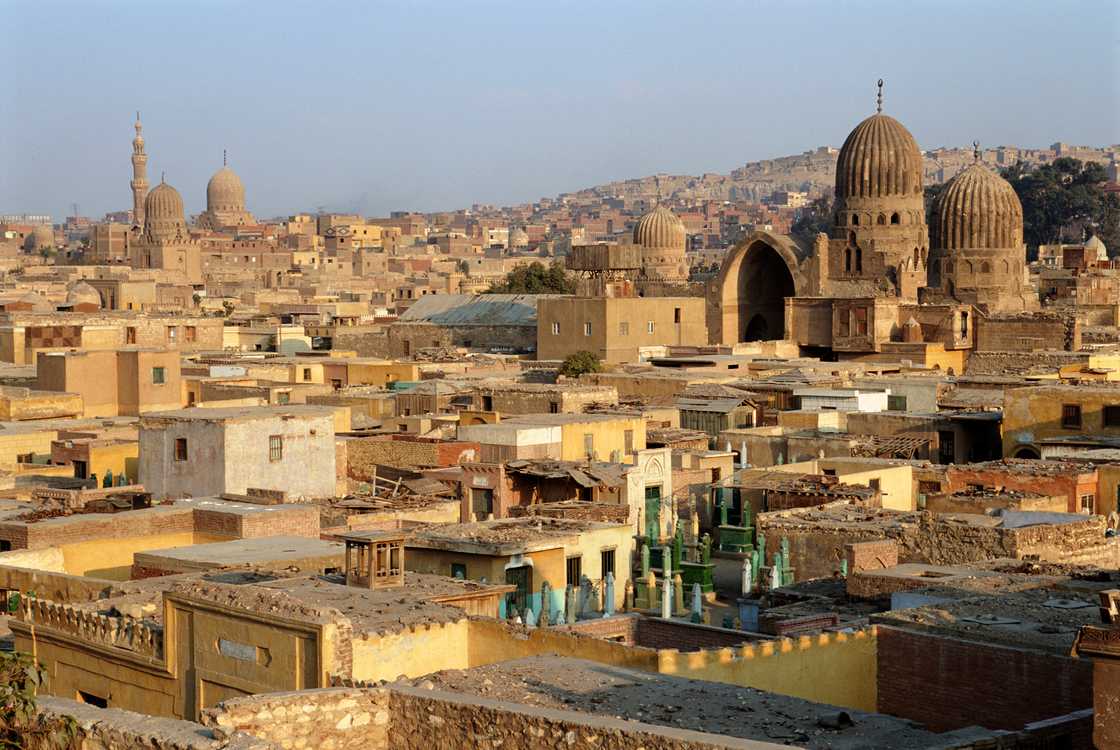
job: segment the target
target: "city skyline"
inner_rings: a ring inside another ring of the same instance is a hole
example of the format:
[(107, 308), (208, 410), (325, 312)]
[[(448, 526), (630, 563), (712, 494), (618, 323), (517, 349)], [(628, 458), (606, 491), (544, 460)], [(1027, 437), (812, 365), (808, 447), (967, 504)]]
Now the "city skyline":
[[(143, 113), (153, 186), (162, 174), (182, 193), (189, 213), (203, 209), (206, 179), (221, 166), (223, 148), (248, 188), (249, 208), (262, 217), (318, 207), (378, 216), (393, 210), (448, 211), (478, 203), (513, 205), (612, 181), (656, 174), (725, 173), (746, 162), (800, 153), (822, 145), (839, 146), (851, 125), (874, 111), (875, 78), (886, 78), (884, 111), (904, 121), (924, 149), (981, 143), (1037, 148), (1059, 140), (1100, 147), (1116, 140), (1117, 58), (1107, 34), (1116, 8), (1098, 2), (1071, 6), (1060, 19), (1047, 19), (1048, 44), (1032, 47), (1030, 60), (1010, 53), (1022, 40), (1013, 32), (1043, 18), (1047, 8), (1030, 3), (1002, 23), (1007, 34), (991, 35), (985, 17), (1004, 13), (953, 4), (922, 28), (919, 38), (902, 39), (913, 15), (877, 5), (877, 49), (844, 42), (861, 25), (825, 5), (724, 7), (726, 20), (713, 25), (710, 5), (668, 23), (664, 5), (625, 5), (600, 10), (609, 33), (574, 33), (580, 24), (560, 11), (533, 10), (543, 25), (514, 28), (533, 19), (522, 9), (499, 5), (471, 8), (379, 6), (379, 13), (327, 7), (321, 12), (343, 18), (348, 40), (368, 33), (377, 46), (328, 50), (329, 40), (309, 39), (306, 55), (289, 55), (298, 19), (287, 5), (263, 16), (253, 3), (221, 8), (227, 26), (239, 29), (242, 46), (231, 46), (228, 28), (194, 30), (208, 14), (167, 7), (138, 17), (135, 4), (106, 5), (126, 37), (150, 40), (157, 25), (174, 23), (191, 45), (168, 38), (160, 65), (144, 65), (126, 45), (106, 52), (117, 36), (83, 36), (82, 45), (53, 47), (51, 57), (34, 65), (26, 36), (9, 45), (8, 87), (31, 115), (4, 128), (0, 151), (7, 168), (0, 180), (0, 204), (5, 212), (68, 213), (73, 202), (90, 216), (127, 207), (130, 125), (136, 108)], [(751, 33), (748, 65), (727, 44), (738, 19), (784, 29), (800, 11), (817, 17), (800, 31), (806, 46), (782, 50), (783, 35)], [(17, 8), (15, 17), (57, 30), (60, 39), (72, 38), (93, 18), (89, 9), (60, 3), (47, 9)], [(843, 79), (826, 78), (829, 57), (850, 53)], [(408, 46), (420, 24), (424, 40), (442, 45), (436, 62), (429, 46)], [(129, 83), (106, 91), (93, 84), (107, 79)], [(77, 114), (50, 118), (51, 102)], [(1061, 30), (1096, 19), (1074, 36)], [(1034, 73), (1008, 77), (1017, 64)], [(926, 59), (936, 45), (953, 51)], [(83, 55), (99, 61), (91, 67), (78, 64)]]

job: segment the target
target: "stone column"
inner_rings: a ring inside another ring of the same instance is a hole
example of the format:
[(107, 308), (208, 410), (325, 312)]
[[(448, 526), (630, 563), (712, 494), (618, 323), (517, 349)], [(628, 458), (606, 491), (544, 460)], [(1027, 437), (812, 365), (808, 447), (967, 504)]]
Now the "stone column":
[(613, 616), (615, 612), (615, 582), (613, 573), (608, 572), (605, 581), (605, 586), (603, 616), (608, 617)]
[(662, 588), (661, 617), (665, 619), (670, 619), (672, 615), (673, 587), (671, 575), (671, 557), (668, 547), (663, 547), (663, 579)]

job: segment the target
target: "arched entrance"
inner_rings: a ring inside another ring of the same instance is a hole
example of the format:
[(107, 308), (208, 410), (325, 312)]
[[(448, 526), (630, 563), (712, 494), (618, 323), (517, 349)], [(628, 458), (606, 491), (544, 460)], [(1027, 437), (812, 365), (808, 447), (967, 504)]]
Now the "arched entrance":
[(756, 232), (729, 252), (722, 265), (713, 292), (709, 328), (712, 340), (717, 343), (732, 344), (746, 341), (779, 340), (785, 337), (785, 300), (800, 293), (805, 284), (798, 266), (797, 248), (790, 238), (767, 232)]
[(1013, 458), (1020, 459), (1040, 459), (1041, 455), (1037, 449), (1031, 446), (1025, 446), (1017, 448), (1013, 455)]
[(785, 298), (795, 295), (794, 279), (783, 257), (771, 246), (762, 242), (756, 242), (748, 248), (739, 267), (736, 281), (738, 314), (737, 341), (751, 341), (780, 339), (784, 337), (785, 325)]

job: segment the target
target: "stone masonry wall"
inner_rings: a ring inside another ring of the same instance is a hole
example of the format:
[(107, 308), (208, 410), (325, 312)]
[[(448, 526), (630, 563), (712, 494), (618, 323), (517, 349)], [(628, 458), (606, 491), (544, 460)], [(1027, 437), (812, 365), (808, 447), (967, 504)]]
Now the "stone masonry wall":
[(228, 700), (215, 707), (204, 709), (200, 722), (222, 738), (237, 732), (245, 732), (285, 750), (383, 750), (391, 746), (387, 744), (390, 719), (388, 691), (375, 689), (326, 688), (321, 689), (269, 694)]

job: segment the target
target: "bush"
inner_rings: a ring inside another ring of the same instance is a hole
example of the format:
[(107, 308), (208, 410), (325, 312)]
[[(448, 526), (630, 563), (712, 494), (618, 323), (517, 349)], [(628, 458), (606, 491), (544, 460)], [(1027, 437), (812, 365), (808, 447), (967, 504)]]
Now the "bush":
[(585, 373), (595, 373), (603, 371), (602, 363), (596, 355), (588, 351), (579, 351), (568, 356), (563, 362), (559, 370), (559, 374), (569, 377), (575, 378)]

